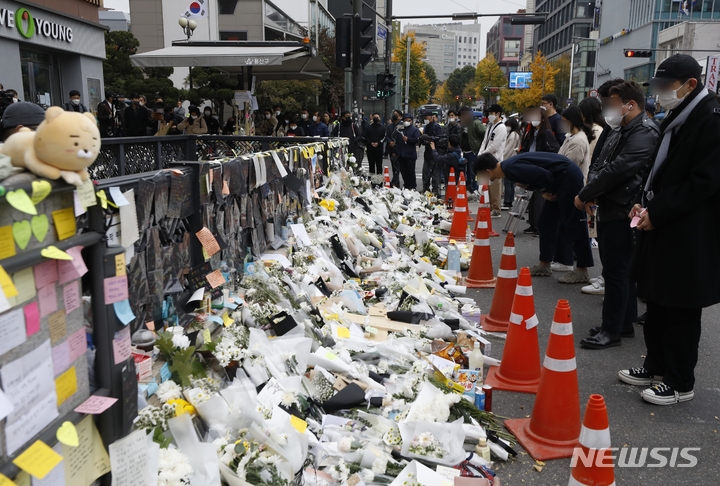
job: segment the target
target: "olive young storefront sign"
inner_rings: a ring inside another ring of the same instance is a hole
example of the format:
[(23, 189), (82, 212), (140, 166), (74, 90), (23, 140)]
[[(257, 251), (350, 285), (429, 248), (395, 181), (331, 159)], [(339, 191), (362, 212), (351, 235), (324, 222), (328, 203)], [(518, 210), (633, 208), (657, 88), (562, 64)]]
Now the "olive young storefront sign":
[(14, 11), (4, 8), (0, 8), (0, 28), (4, 27), (17, 30), (23, 38), (29, 39), (36, 35), (71, 43), (73, 38), (73, 32), (71, 27), (57, 23), (48, 21), (39, 16), (35, 16), (26, 8), (19, 8)]

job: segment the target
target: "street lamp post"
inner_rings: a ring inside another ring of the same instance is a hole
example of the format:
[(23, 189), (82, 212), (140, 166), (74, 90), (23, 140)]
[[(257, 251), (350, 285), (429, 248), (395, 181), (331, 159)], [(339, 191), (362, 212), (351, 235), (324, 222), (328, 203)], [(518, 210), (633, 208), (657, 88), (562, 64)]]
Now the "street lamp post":
[(412, 37), (408, 33), (407, 40), (406, 65), (405, 88), (405, 113), (409, 113), (409, 92), (410, 70), (410, 66)]

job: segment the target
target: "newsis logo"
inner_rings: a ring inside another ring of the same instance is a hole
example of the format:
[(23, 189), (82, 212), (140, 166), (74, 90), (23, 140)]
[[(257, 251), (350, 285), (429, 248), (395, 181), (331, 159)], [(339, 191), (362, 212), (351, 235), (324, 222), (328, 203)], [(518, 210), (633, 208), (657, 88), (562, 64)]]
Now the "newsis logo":
[[(698, 461), (692, 451), (700, 451), (702, 448), (677, 448), (663, 447), (647, 448), (627, 447), (619, 448), (615, 447), (604, 449), (587, 449), (583, 447), (577, 447), (574, 452), (571, 462), (571, 467), (575, 467), (580, 462), (585, 467), (608, 467), (631, 468), (650, 467), (654, 468), (665, 467), (691, 468), (696, 466)], [(612, 455), (619, 450), (619, 455)]]
[(16, 28), (22, 37), (29, 39), (36, 35), (50, 39), (71, 43), (73, 39), (73, 33), (72, 28), (52, 22), (47, 21), (41, 18), (35, 17), (25, 8), (20, 8), (15, 13), (7, 9), (0, 9), (0, 27)]

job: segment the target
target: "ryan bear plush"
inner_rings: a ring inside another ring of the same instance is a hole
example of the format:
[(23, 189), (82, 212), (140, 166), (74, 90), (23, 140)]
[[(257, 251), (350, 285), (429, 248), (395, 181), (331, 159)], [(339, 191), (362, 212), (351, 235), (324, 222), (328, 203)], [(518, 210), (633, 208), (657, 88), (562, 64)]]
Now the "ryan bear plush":
[(69, 184), (80, 185), (90, 177), (86, 170), (97, 158), (101, 144), (100, 135), (95, 118), (91, 113), (66, 112), (61, 107), (51, 107), (46, 111), (45, 119), (34, 132), (27, 128), (23, 128), (18, 132), (10, 136), (0, 148), (0, 153), (10, 156), (13, 166), (26, 168), (39, 176), (54, 180), (61, 177)]

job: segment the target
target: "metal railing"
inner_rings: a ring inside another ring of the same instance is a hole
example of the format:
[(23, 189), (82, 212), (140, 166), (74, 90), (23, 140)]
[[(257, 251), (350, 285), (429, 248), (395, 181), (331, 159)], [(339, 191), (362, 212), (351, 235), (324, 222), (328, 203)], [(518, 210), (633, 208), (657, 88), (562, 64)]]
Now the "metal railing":
[(178, 161), (206, 161), (220, 158), (235, 157), (290, 146), (313, 143), (324, 143), (331, 139), (314, 137), (286, 137), (191, 135), (179, 135), (175, 136), (160, 136), (104, 138), (99, 156), (93, 165), (88, 168), (91, 179), (97, 180), (141, 173), (169, 168), (171, 163)]

